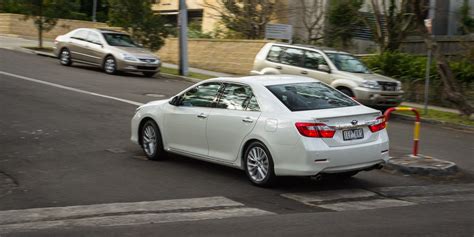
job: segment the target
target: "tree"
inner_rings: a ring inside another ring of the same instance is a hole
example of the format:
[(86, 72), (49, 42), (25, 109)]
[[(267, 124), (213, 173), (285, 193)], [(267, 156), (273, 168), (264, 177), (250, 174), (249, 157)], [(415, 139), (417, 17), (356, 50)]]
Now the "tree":
[(265, 29), (265, 25), (273, 19), (276, 5), (276, 0), (244, 0), (240, 1), (230, 0), (216, 0), (216, 4), (211, 4), (206, 0), (205, 0), (203, 4), (217, 12), (217, 18), (218, 16), (224, 26), (233, 33), (247, 39), (259, 39), (264, 38)]
[(151, 8), (152, 0), (109, 0), (109, 23), (113, 26), (117, 26), (122, 27), (125, 31), (130, 31), (133, 39), (141, 43), (146, 47), (152, 50), (157, 50), (163, 46), (164, 42), (164, 38), (168, 35), (168, 31), (165, 25), (165, 21), (158, 15), (154, 14)]
[(324, 16), (325, 11), (324, 6), (325, 0), (300, 0), (296, 2), (297, 6), (293, 9), (289, 9), (290, 13), (294, 15), (300, 19), (303, 24), (302, 24), (305, 31), (304, 42), (306, 43), (313, 44), (319, 40), (324, 39), (324, 31), (323, 33), (324, 25)]
[(424, 24), (427, 9), (429, 9), (429, 1), (423, 0), (413, 0), (411, 4), (415, 17), (415, 21), (417, 30), (421, 33), (424, 39), (426, 46), (432, 50), (433, 56), (435, 60), (438, 73), (443, 84), (443, 98), (450, 102), (459, 109), (460, 113), (469, 117), (474, 111), (473, 105), (469, 103), (463, 95), (461, 88), (454, 75), (449, 65), (445, 56), (440, 52), (436, 39), (432, 37), (431, 33), (427, 30)]
[(358, 27), (360, 20), (358, 16), (358, 10), (361, 8), (363, 1), (359, 0), (333, 0), (329, 10), (328, 19), (328, 25), (326, 28), (326, 44), (329, 46), (340, 46), (343, 48), (348, 48), (353, 37), (353, 33)]
[(43, 32), (47, 32), (53, 29), (56, 25), (59, 18), (66, 18), (71, 15), (72, 12), (78, 8), (77, 1), (65, 0), (17, 0), (16, 3), (20, 13), (26, 14), (26, 19), (32, 19), (38, 31), (38, 36), (39, 48), (43, 48)]
[(371, 0), (369, 5), (372, 11), (373, 17), (374, 20), (370, 20), (367, 16), (361, 15), (361, 18), (364, 23), (372, 32), (374, 41), (378, 44), (381, 54), (385, 51), (394, 51), (399, 49), (401, 43), (405, 38), (414, 28), (414, 16), (411, 9), (409, 0), (400, 0), (402, 1), (389, 0), (389, 3), (387, 7), (386, 0)]
[(464, 0), (463, 4), (460, 9), (460, 16), (461, 14), (460, 21), (460, 25), (459, 29), (462, 34), (468, 34), (474, 32), (474, 18), (470, 15), (470, 11), (471, 9), (467, 0)]

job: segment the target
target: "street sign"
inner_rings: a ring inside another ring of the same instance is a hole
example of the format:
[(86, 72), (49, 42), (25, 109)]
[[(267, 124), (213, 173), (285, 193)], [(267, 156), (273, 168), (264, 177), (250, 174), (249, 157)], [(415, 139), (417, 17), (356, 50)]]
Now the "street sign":
[(291, 44), (292, 38), (293, 29), (292, 25), (282, 24), (266, 24), (265, 31), (265, 38), (268, 39), (281, 39), (288, 40)]

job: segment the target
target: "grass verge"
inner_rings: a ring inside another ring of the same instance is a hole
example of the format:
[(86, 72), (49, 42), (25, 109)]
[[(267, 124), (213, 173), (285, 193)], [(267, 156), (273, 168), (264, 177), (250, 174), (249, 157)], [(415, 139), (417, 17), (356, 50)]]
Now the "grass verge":
[[(189, 77), (202, 80), (213, 78), (213, 76), (211, 76), (203, 74), (191, 72), (190, 71), (188, 77)], [(169, 68), (165, 67), (161, 67), (160, 71), (163, 73), (168, 74), (176, 75), (179, 76), (179, 72), (178, 69)]]
[[(419, 110), (421, 118), (429, 119), (434, 120), (451, 123), (464, 125), (473, 126), (474, 126), (474, 121), (469, 119), (468, 117), (462, 116), (458, 114), (447, 112), (440, 111), (429, 109), (427, 114), (424, 114), (422, 109)], [(410, 111), (396, 111), (395, 114), (400, 114), (404, 115), (413, 116), (414, 118), (414, 113)]]
[(51, 53), (53, 52), (53, 48), (51, 47), (45, 47), (41, 48), (37, 47), (33, 47), (23, 46), (23, 48), (29, 49), (31, 50), (44, 52)]

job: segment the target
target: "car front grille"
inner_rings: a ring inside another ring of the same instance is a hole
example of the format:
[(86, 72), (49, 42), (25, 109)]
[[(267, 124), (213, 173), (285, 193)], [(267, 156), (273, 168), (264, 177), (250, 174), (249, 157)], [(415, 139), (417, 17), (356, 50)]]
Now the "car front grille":
[(398, 83), (394, 82), (378, 81), (377, 82), (381, 87), (383, 91), (396, 91), (397, 89), (397, 84)]
[(153, 63), (157, 61), (156, 59), (144, 58), (140, 58), (138, 59), (142, 62), (151, 63)]
[(148, 66), (136, 66), (137, 69), (142, 70), (156, 70), (157, 68), (158, 67)]

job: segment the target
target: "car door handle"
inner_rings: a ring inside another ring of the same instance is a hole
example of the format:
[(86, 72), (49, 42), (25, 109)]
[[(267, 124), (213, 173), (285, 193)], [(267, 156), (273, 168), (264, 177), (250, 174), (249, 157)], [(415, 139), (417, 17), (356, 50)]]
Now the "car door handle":
[(309, 73), (306, 71), (301, 71), (301, 74), (305, 74), (305, 75)]
[(249, 117), (245, 117), (247, 118), (242, 119), (243, 122), (248, 123), (253, 123), (253, 120)]
[(196, 116), (199, 118), (203, 118), (202, 119), (208, 118), (206, 117), (208, 116), (203, 113), (200, 114)]
[(281, 70), (283, 68), (280, 66), (276, 66), (276, 70), (277, 69)]

